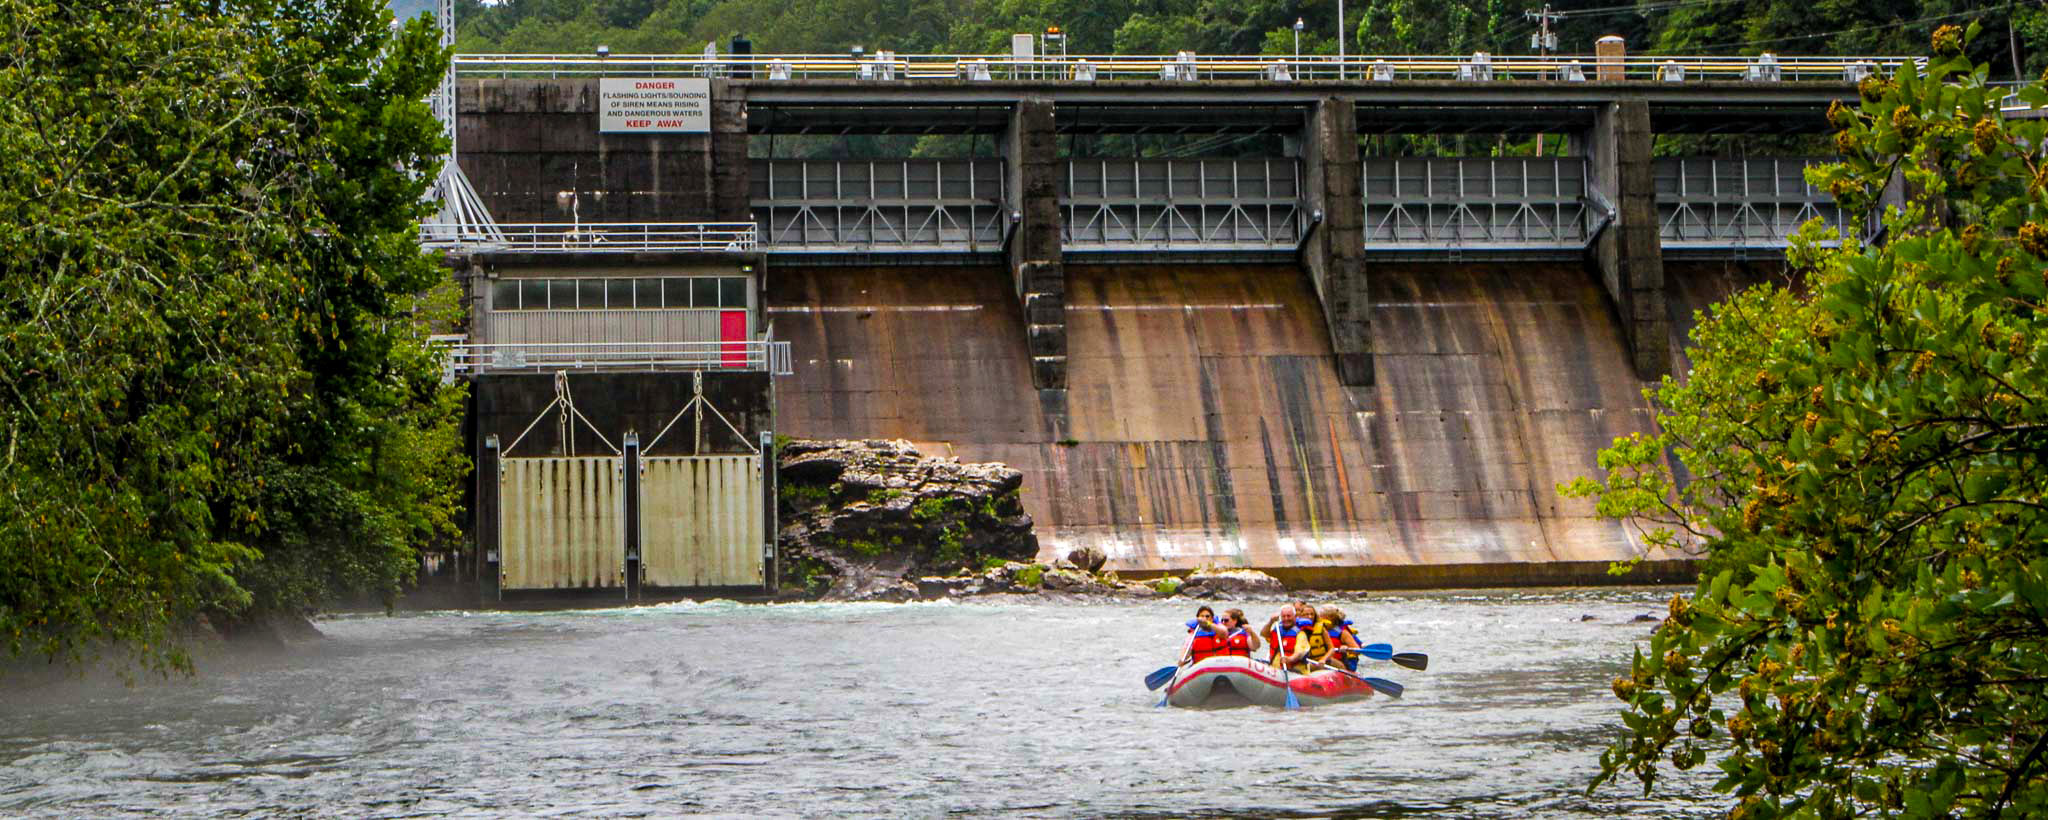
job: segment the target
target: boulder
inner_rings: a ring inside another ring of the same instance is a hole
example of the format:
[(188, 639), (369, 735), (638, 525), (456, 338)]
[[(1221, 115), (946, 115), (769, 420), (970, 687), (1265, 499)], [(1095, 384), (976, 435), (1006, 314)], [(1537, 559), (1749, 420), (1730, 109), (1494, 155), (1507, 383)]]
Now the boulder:
[(1065, 560), (1078, 568), (1090, 573), (1100, 573), (1108, 558), (1100, 549), (1090, 546), (1073, 549), (1068, 553)]
[(1284, 585), (1273, 576), (1257, 570), (1241, 568), (1231, 569), (1203, 568), (1195, 571), (1184, 578), (1178, 594), (1185, 596), (1199, 598), (1240, 597), (1264, 597), (1284, 595), (1287, 591)]

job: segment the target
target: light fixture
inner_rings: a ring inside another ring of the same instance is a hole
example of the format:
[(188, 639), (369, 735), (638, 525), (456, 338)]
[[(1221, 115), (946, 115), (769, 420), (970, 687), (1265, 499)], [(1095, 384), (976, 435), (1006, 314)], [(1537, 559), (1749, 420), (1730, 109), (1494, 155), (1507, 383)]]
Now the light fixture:
[(600, 58), (605, 58), (609, 56), (610, 50), (607, 45), (598, 45), (595, 49), (595, 54)]

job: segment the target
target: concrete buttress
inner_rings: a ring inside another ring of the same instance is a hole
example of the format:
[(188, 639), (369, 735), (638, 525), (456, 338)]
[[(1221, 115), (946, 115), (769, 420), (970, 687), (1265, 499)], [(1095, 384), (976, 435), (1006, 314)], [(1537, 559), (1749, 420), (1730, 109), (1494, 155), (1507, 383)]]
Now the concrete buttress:
[(1669, 326), (1652, 154), (1654, 141), (1647, 102), (1638, 98), (1625, 98), (1598, 108), (1588, 139), (1591, 186), (1607, 199), (1613, 211), (1612, 220), (1595, 240), (1590, 254), (1608, 294), (1614, 302), (1636, 375), (1643, 380), (1658, 379), (1670, 372)]
[(1057, 183), (1059, 165), (1052, 100), (1042, 97), (1027, 97), (1014, 106), (1000, 147), (1007, 167), (1006, 204), (1014, 221), (1006, 250), (1007, 260), (1025, 315), (1033, 385), (1040, 390), (1062, 390), (1067, 386), (1066, 289)]
[(1362, 201), (1355, 103), (1348, 99), (1331, 97), (1322, 99), (1307, 117), (1303, 147), (1306, 187), (1311, 213), (1321, 213), (1321, 221), (1312, 227), (1301, 256), (1322, 304), (1339, 379), (1348, 386), (1369, 386), (1374, 380), (1370, 326), (1371, 302), (1367, 286), (1363, 247), (1364, 206)]

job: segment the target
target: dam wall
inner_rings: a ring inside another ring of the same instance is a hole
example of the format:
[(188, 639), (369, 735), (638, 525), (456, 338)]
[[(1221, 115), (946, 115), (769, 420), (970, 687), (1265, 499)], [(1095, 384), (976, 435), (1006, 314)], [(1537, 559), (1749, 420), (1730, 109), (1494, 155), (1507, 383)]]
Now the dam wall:
[[(1373, 387), (1346, 387), (1336, 371), (1329, 336), (1309, 275), (1296, 265), (1067, 265), (1068, 390), (1037, 390), (1013, 281), (1005, 267), (777, 267), (767, 278), (764, 316), (796, 352), (796, 373), (779, 386), (780, 429), (798, 437), (905, 438), (937, 454), (1008, 463), (1026, 473), (1025, 499), (1048, 558), (1084, 544), (1101, 548), (1115, 570), (1133, 576), (1211, 565), (1256, 567), (1299, 585), (1370, 587), (1593, 582), (1607, 579), (1607, 563), (1640, 554), (1643, 544), (1625, 525), (1595, 517), (1589, 501), (1560, 498), (1556, 484), (1596, 473), (1596, 452), (1618, 435), (1652, 430), (1652, 415), (1613, 304), (1585, 266), (1558, 263), (1374, 264), (1370, 271)], [(1751, 265), (1672, 262), (1667, 304), (1671, 351), (1681, 351), (1694, 311), (1767, 274)], [(1682, 575), (1685, 555), (1652, 554), (1638, 580)], [(1672, 370), (1683, 374), (1682, 353), (1673, 352)]]

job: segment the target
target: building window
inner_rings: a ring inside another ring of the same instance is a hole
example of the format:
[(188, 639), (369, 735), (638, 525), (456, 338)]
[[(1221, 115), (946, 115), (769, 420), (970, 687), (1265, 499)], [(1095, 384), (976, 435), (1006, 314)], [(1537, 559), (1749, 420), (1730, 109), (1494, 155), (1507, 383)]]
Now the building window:
[(628, 278), (499, 279), (491, 283), (491, 308), (497, 311), (667, 309), (747, 309), (750, 283), (747, 277), (707, 277)]

